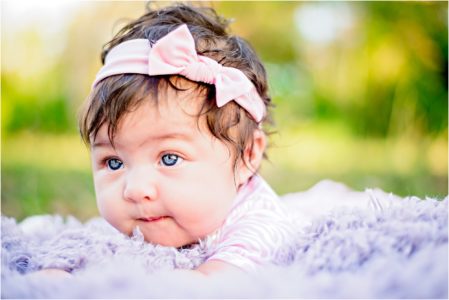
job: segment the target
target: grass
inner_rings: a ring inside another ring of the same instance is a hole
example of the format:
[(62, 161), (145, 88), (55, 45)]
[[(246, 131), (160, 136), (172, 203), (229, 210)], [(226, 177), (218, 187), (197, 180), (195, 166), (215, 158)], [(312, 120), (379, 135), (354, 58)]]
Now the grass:
[[(378, 187), (401, 196), (414, 195), (421, 197), (430, 196), (441, 198), (447, 195), (448, 182), (447, 169), (447, 136), (429, 140), (397, 139), (393, 140), (371, 139), (355, 139), (337, 127), (311, 127), (303, 126), (272, 137), (275, 144), (269, 151), (270, 162), (264, 162), (261, 170), (262, 174), (279, 194), (301, 191), (309, 188), (320, 180), (327, 178), (345, 183), (352, 188), (359, 190), (369, 187)], [(38, 214), (52, 214), (73, 215), (82, 220), (86, 220), (97, 214), (88, 151), (77, 135), (48, 135), (23, 133), (15, 136), (3, 136), (2, 151), (2, 213), (20, 220), (28, 216)]]
[(73, 215), (82, 220), (86, 220), (96, 215), (96, 207), (95, 198), (91, 174), (87, 172), (72, 170), (48, 170), (33, 166), (17, 165), (19, 166), (4, 166), (2, 169), (2, 213), (6, 215), (15, 217), (19, 220), (31, 215), (40, 214), (50, 214)]
[(66, 215), (71, 214), (83, 220), (87, 219), (97, 214), (94, 191), (89, 159), (88, 151), (77, 135), (48, 135), (24, 133), (16, 136), (3, 137), (2, 162), (2, 213), (8, 216), (12, 216), (20, 220), (30, 215), (39, 214), (59, 214)]
[(271, 162), (264, 163), (261, 173), (267, 178), (279, 194), (283, 194), (307, 189), (322, 179), (327, 178), (342, 182), (354, 189), (361, 190), (372, 187), (378, 187), (401, 196), (415, 195), (421, 197), (429, 196), (441, 198), (447, 195), (448, 189), (448, 153), (447, 138), (444, 134), (438, 138), (428, 139), (397, 138), (393, 139), (357, 139), (345, 133), (344, 128), (337, 126), (310, 126), (304, 125), (292, 130), (283, 130), (281, 134), (273, 138), (275, 145), (270, 149), (269, 154)]

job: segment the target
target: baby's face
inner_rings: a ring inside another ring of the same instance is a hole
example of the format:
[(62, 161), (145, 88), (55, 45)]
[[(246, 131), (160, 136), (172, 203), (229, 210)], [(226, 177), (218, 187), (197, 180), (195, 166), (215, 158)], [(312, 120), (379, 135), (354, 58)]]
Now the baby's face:
[(102, 216), (119, 231), (129, 235), (135, 227), (139, 227), (146, 241), (166, 246), (180, 247), (194, 242), (217, 229), (223, 222), (230, 210), (239, 183), (238, 176), (234, 179), (233, 163), (228, 148), (209, 133), (201, 121), (198, 126), (194, 115), (197, 111), (200, 100), (195, 97), (183, 97), (169, 89), (156, 107), (149, 99), (136, 110), (126, 115), (122, 121), (114, 140), (114, 148), (109, 142), (106, 124), (100, 129), (96, 138), (92, 141), (92, 158), (94, 182), (99, 210)]

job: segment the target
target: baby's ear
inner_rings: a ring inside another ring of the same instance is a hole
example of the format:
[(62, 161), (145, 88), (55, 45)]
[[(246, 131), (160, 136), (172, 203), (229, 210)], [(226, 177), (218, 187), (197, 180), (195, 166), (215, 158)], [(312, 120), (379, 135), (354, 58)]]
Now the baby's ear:
[(262, 161), (264, 152), (266, 147), (266, 136), (261, 129), (256, 129), (253, 134), (253, 143), (248, 145), (245, 149), (243, 157), (239, 165), (238, 170), (238, 182), (239, 186), (249, 180), (250, 177), (255, 173), (256, 173)]

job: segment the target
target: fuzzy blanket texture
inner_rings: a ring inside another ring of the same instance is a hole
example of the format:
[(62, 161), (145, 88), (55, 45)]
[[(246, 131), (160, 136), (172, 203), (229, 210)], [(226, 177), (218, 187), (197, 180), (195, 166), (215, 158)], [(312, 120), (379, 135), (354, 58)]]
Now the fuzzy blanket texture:
[[(319, 183), (307, 191), (281, 196), (282, 200), (293, 210), (300, 211), (306, 221), (295, 237), (296, 245), (286, 257), (283, 265), (264, 266), (258, 274), (234, 273), (221, 273), (207, 277), (196, 276), (178, 269), (193, 269), (204, 261), (204, 250), (198, 246), (181, 250), (146, 243), (138, 230), (132, 237), (123, 236), (100, 218), (93, 219), (83, 224), (73, 217), (64, 218), (56, 215), (34, 216), (18, 223), (12, 218), (1, 216), (2, 245), (1, 298), (280, 298), (284, 297), (307, 298), (448, 298), (448, 199), (419, 199), (415, 197), (400, 198), (377, 189), (356, 192), (339, 183), (327, 180)], [(33, 276), (33, 272), (42, 268), (56, 268), (70, 271), (73, 275), (68, 278), (53, 276)]]

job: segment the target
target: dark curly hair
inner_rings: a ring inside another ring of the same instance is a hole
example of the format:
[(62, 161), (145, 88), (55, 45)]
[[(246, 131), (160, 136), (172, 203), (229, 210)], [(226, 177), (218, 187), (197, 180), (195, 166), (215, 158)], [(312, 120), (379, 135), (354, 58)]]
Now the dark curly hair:
[[(222, 65), (239, 69), (251, 80), (265, 104), (267, 112), (261, 123), (272, 123), (268, 110), (271, 106), (271, 99), (268, 94), (268, 86), (265, 68), (249, 44), (241, 38), (227, 33), (228, 21), (218, 15), (213, 8), (195, 7), (184, 4), (177, 4), (159, 9), (151, 9), (149, 4), (145, 14), (122, 28), (111, 41), (104, 46), (101, 55), (103, 64), (108, 53), (113, 47), (125, 41), (133, 39), (148, 39), (152, 44), (182, 24), (186, 24), (194, 38), (197, 53), (215, 60)], [(183, 90), (176, 84), (181, 75), (168, 75), (152, 76), (137, 74), (121, 74), (108, 77), (99, 82), (93, 89), (87, 99), (79, 121), (80, 134), (88, 146), (95, 138), (101, 126), (107, 124), (109, 138), (112, 144), (120, 121), (124, 115), (137, 107), (144, 101), (158, 101), (158, 91), (162, 88), (172, 88), (177, 91)], [(195, 81), (196, 90), (205, 97), (197, 117), (205, 116), (207, 125), (211, 134), (231, 147), (235, 166), (247, 147), (252, 147), (253, 133), (260, 125), (241, 107), (233, 101), (218, 109), (215, 100), (215, 86)], [(154, 96), (149, 99), (148, 95)]]

